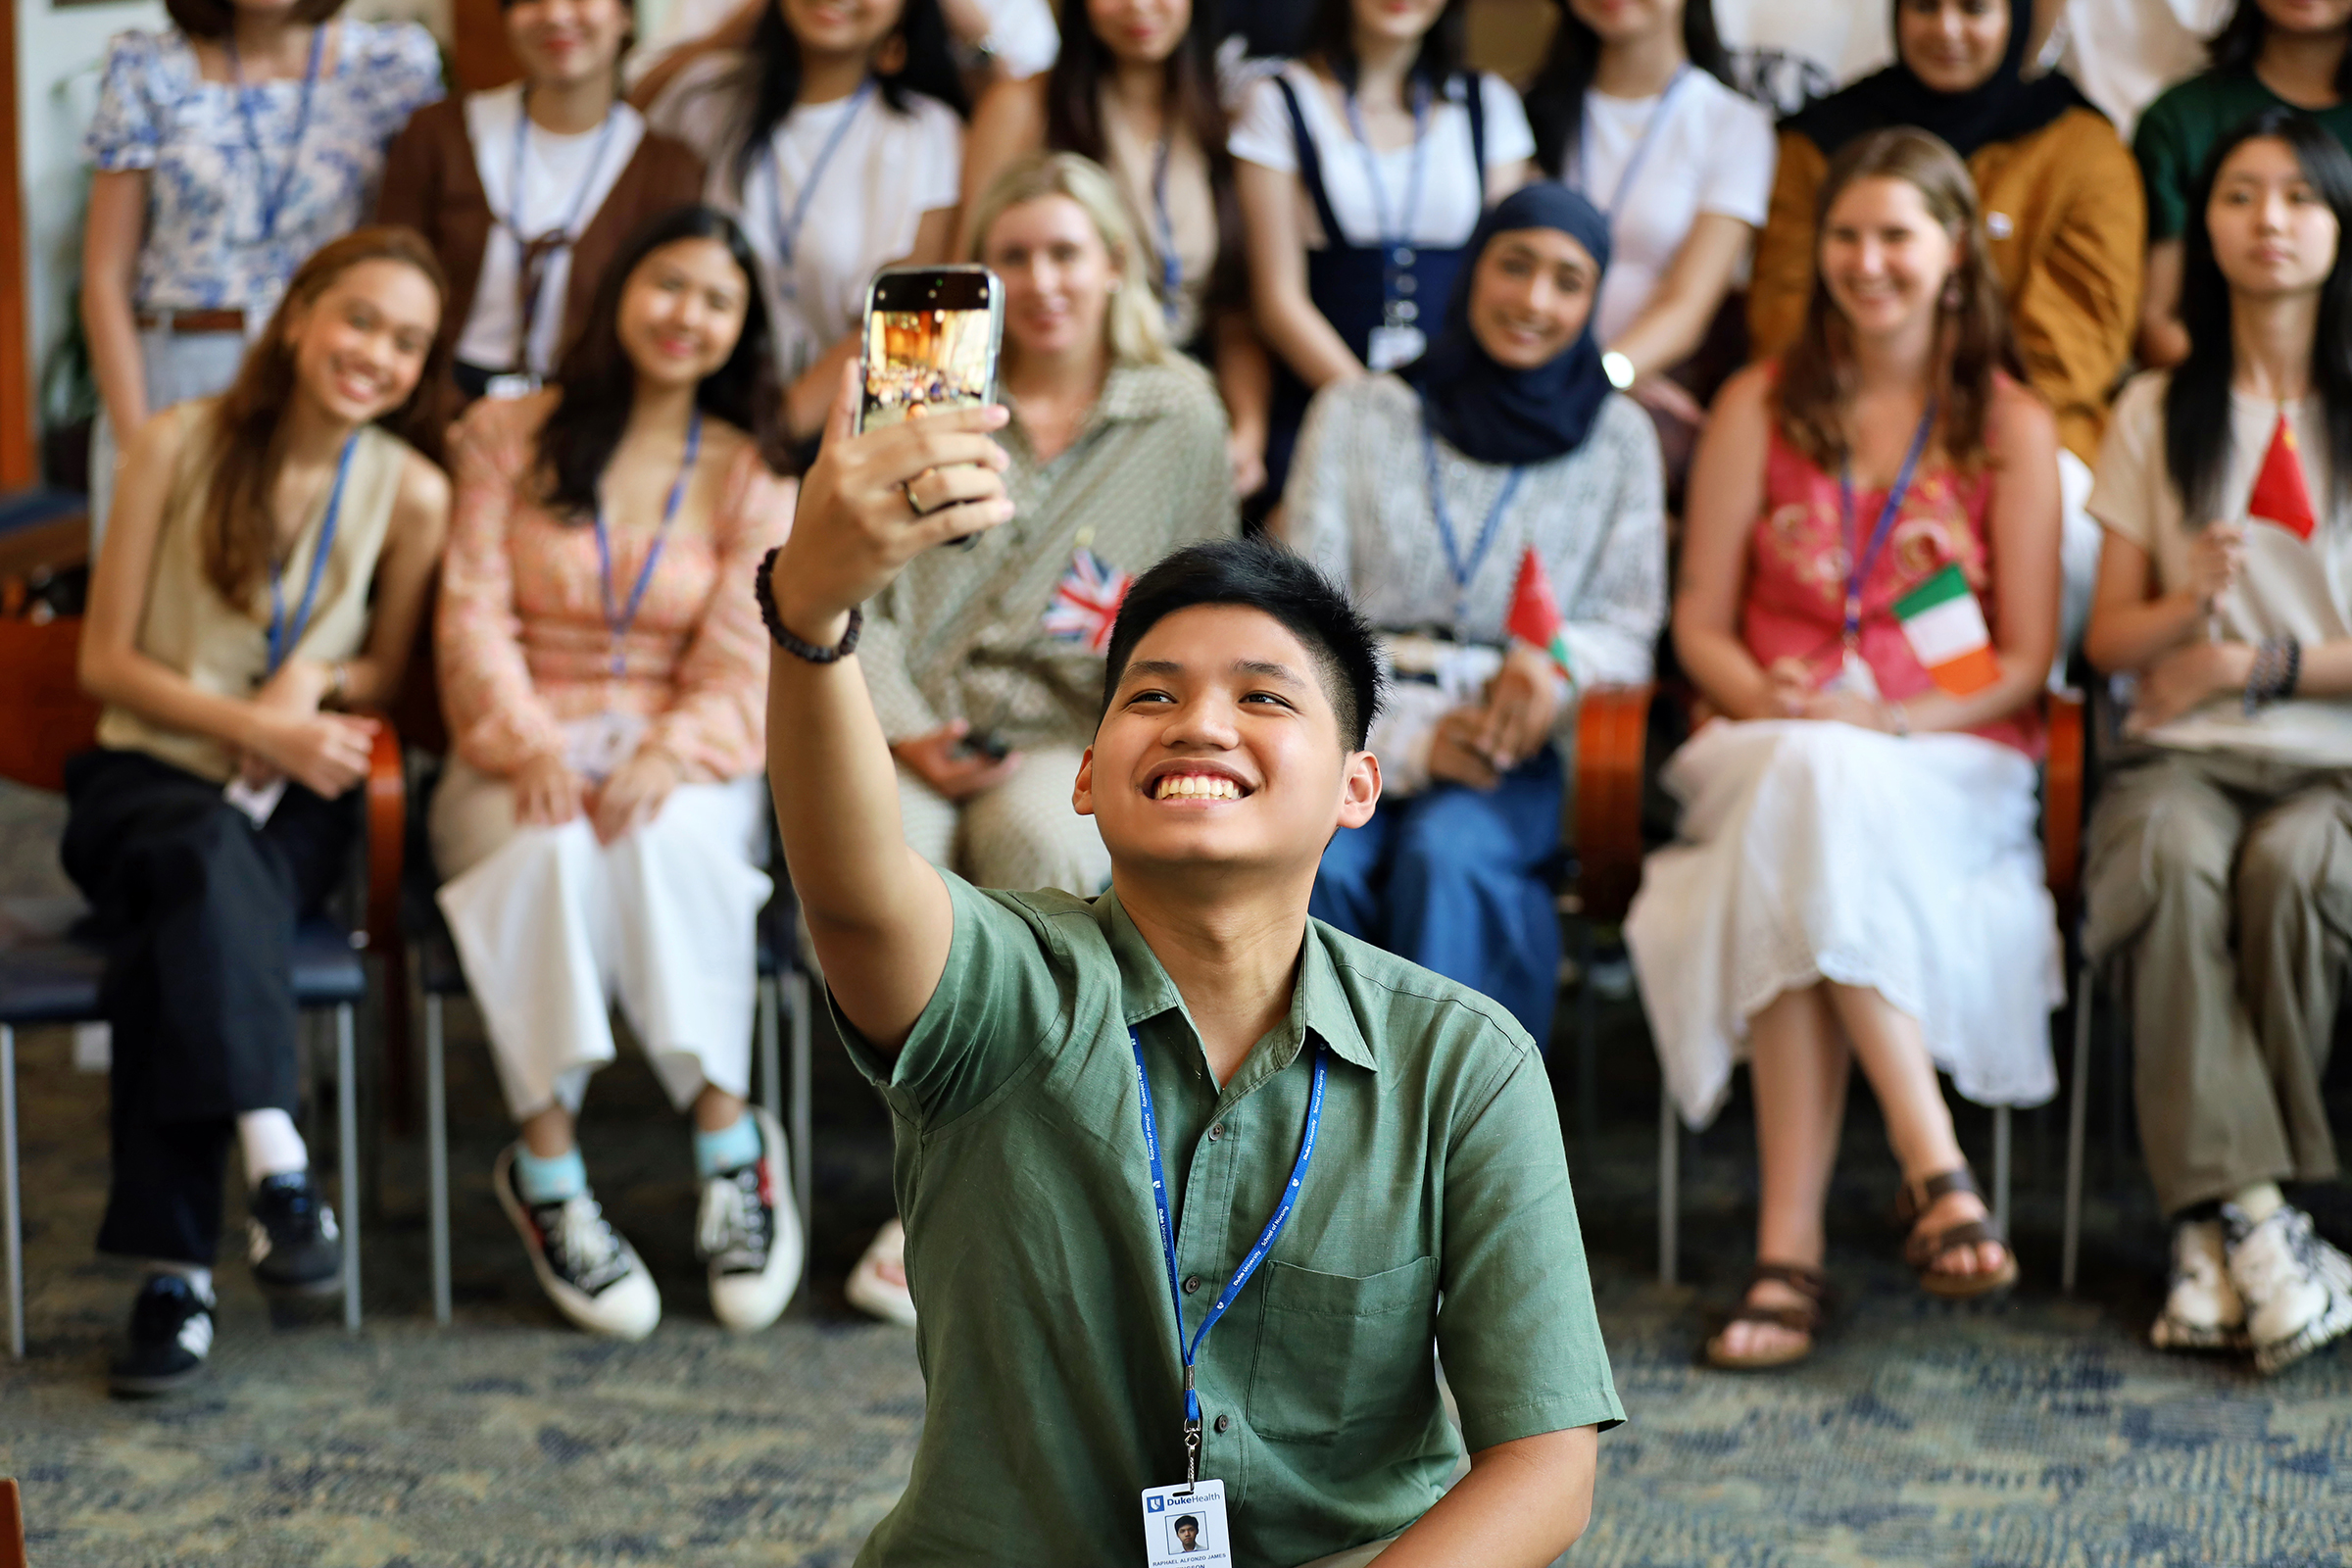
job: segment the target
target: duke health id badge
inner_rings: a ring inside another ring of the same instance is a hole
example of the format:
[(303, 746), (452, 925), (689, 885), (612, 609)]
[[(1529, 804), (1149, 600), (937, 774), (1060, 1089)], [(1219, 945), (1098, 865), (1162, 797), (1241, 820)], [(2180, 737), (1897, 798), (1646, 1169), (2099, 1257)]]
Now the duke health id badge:
[(1234, 1560), (1227, 1526), (1222, 1480), (1205, 1479), (1189, 1488), (1179, 1485), (1146, 1490), (1142, 1494), (1147, 1553), (1146, 1568), (1230, 1568)]
[(1417, 326), (1395, 324), (1381, 324), (1373, 328), (1368, 341), (1366, 360), (1368, 369), (1375, 373), (1391, 370), (1419, 359), (1425, 351), (1426, 338)]
[(593, 782), (601, 782), (633, 757), (648, 726), (646, 718), (632, 713), (609, 711), (565, 723), (565, 766)]

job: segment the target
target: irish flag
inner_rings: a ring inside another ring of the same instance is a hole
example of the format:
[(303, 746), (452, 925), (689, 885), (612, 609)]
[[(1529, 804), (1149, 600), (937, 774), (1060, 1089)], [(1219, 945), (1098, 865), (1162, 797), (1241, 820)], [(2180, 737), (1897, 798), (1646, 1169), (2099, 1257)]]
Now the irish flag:
[(1563, 632), (1564, 621), (1546, 572), (1532, 546), (1524, 549), (1505, 628), (1509, 634), (1548, 654), (1572, 685), (1578, 684)]
[(1967, 696), (1995, 683), (2000, 671), (1990, 646), (1987, 626), (1979, 602), (1957, 564), (1949, 564), (1894, 603), (1893, 612), (1913, 652), (1938, 688), (1956, 696)]
[(2288, 416), (2282, 410), (2248, 501), (2249, 517), (2278, 525), (2307, 543), (2316, 527), (2317, 519), (2299, 455), (2299, 444)]

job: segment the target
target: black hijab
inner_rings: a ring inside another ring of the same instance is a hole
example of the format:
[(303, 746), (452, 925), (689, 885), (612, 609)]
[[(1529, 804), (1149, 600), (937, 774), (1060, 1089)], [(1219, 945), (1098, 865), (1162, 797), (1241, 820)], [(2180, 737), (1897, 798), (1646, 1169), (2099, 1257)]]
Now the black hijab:
[[(1784, 127), (1809, 138), (1828, 159), (1861, 135), (1893, 125), (1914, 125), (1940, 137), (1965, 161), (1986, 145), (2016, 140), (2043, 128), (2071, 109), (2092, 107), (2067, 75), (2054, 72), (2028, 82), (2023, 79), (2033, 24), (2033, 0), (2009, 0), (2010, 26), (2003, 58), (1991, 76), (1975, 88), (1959, 93), (1938, 92), (1926, 85), (1900, 58), (1891, 66), (1799, 112), (1784, 122)], [(1894, 0), (1894, 24), (1899, 41), (1901, 0)]]
[(1484, 216), (1464, 249), (1440, 330), (1425, 355), (1403, 374), (1421, 393), (1429, 428), (1462, 453), (1480, 463), (1513, 466), (1549, 461), (1581, 446), (1610, 389), (1590, 318), (1573, 345), (1536, 369), (1516, 370), (1497, 364), (1479, 342), (1470, 324), (1469, 308), (1476, 270), (1487, 246), (1500, 233), (1531, 228), (1554, 228), (1573, 238), (1591, 254), (1595, 265), (1594, 300), (1610, 255), (1607, 220), (1585, 197), (1554, 181), (1539, 181), (1517, 190)]

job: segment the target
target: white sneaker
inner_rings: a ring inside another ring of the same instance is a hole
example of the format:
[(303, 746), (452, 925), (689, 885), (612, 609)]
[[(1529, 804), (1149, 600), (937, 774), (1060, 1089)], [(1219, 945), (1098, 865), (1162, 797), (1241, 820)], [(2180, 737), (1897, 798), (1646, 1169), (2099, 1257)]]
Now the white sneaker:
[[(878, 1318), (910, 1327), (916, 1323), (916, 1309), (905, 1282), (905, 1232), (902, 1222), (895, 1218), (881, 1228), (850, 1276), (844, 1294), (851, 1304)], [(886, 1266), (897, 1275), (896, 1280), (885, 1275)]]
[(802, 1275), (805, 1244), (786, 1169), (786, 1145), (781, 1128), (766, 1110), (753, 1105), (745, 1112), (754, 1117), (762, 1148), (755, 1161), (704, 1181), (696, 1239), (697, 1254), (707, 1262), (713, 1314), (724, 1327), (739, 1332), (756, 1332), (773, 1323), (795, 1291)]
[(574, 1324), (593, 1333), (632, 1341), (645, 1339), (659, 1323), (661, 1306), (657, 1286), (636, 1253), (605, 1217), (593, 1196), (586, 1192), (557, 1202), (532, 1204), (521, 1194), (514, 1167), (518, 1144), (502, 1151), (494, 1168), (494, 1187), (510, 1218), (524, 1241), (536, 1275), (551, 1301)]
[(2164, 1309), (2149, 1331), (2155, 1348), (2180, 1350), (2245, 1349), (2248, 1346), (2245, 1301), (2230, 1278), (2223, 1224), (2221, 1220), (2184, 1221), (2175, 1227), (2170, 1286)]
[(2352, 1260), (2315, 1235), (2309, 1214), (2284, 1204), (2256, 1225), (2234, 1204), (2224, 1204), (2221, 1218), (2229, 1236), (2227, 1271), (2245, 1304), (2248, 1333), (2259, 1371), (2269, 1375), (2282, 1369), (2352, 1330)]

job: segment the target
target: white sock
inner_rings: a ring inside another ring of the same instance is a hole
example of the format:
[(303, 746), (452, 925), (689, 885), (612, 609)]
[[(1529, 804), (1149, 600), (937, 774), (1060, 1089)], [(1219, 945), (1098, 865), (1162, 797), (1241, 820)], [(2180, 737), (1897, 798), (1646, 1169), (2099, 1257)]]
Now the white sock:
[(2275, 1182), (2261, 1182), (2240, 1190), (2230, 1200), (2245, 1213), (2250, 1222), (2258, 1225), (2284, 1204), (2283, 1194)]
[(302, 1172), (309, 1167), (307, 1148), (287, 1111), (273, 1108), (242, 1113), (237, 1118), (237, 1129), (250, 1190), (269, 1176)]
[(173, 1274), (187, 1281), (199, 1297), (209, 1301), (213, 1298), (213, 1272), (211, 1268), (179, 1262), (163, 1260), (149, 1260), (145, 1266), (151, 1274)]

